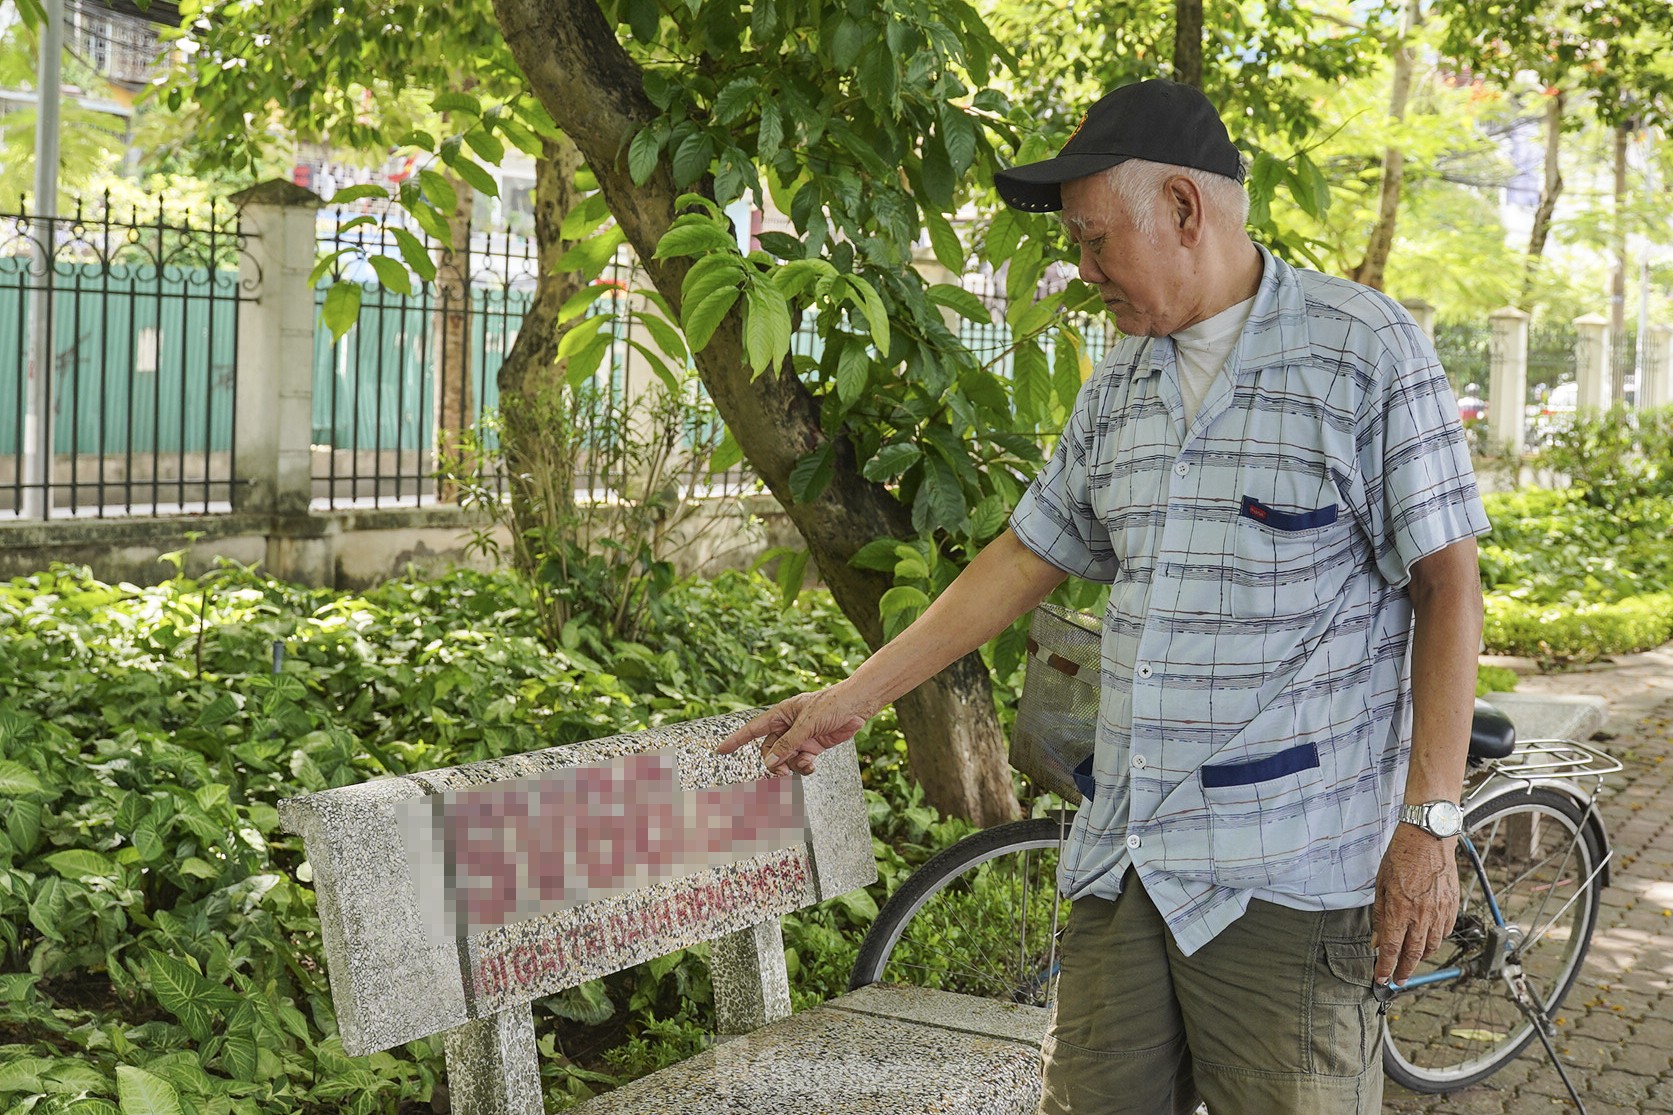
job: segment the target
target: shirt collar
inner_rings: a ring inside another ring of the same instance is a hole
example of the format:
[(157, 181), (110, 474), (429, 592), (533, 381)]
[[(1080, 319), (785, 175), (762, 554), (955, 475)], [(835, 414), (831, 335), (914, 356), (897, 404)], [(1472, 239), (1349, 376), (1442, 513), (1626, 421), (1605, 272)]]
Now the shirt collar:
[[(1280, 366), (1304, 359), (1310, 351), (1305, 294), (1293, 267), (1272, 255), (1266, 247), (1256, 244), (1262, 263), (1262, 276), (1249, 317), (1239, 338), (1237, 349), (1239, 374), (1252, 373), (1266, 367)], [(1131, 373), (1135, 379), (1142, 379), (1161, 369), (1174, 351), (1171, 338), (1133, 338), (1140, 343), (1131, 363)], [(1156, 344), (1157, 340), (1168, 340), (1167, 344)]]

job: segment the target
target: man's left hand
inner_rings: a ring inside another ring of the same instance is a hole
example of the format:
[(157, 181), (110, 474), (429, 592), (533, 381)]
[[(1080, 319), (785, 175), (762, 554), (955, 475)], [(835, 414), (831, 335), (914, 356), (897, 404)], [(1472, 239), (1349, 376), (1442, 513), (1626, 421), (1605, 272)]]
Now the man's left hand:
[(1379, 868), (1373, 912), (1373, 945), (1377, 952), (1374, 980), (1379, 984), (1389, 981), (1402, 982), (1411, 975), (1420, 960), (1435, 950), (1452, 930), (1457, 914), (1460, 894), (1456, 852), (1457, 837), (1441, 839), (1411, 825), (1401, 823), (1396, 830)]

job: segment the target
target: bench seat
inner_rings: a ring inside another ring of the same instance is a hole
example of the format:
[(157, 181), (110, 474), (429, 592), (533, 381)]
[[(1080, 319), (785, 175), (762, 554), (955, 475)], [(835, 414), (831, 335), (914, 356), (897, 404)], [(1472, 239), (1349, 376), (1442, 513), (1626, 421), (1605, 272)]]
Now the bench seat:
[(1047, 1010), (925, 989), (880, 985), (858, 990), (745, 1035), (724, 1039), (703, 1053), (592, 1100), (578, 1110), (586, 1115), (821, 1115), (1033, 1115), (1040, 1095), (1040, 1048), (1047, 1025)]

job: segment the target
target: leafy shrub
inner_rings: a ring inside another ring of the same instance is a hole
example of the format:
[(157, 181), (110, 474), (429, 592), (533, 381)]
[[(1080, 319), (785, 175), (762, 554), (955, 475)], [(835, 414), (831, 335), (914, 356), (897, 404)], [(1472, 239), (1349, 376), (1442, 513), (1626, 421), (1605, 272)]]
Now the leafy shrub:
[[(616, 644), (608, 658), (574, 648), (547, 650), (516, 578), (460, 573), (432, 583), (398, 582), (352, 597), (294, 588), (227, 565), (199, 582), (180, 578), (155, 588), (104, 585), (67, 566), (0, 587), (0, 968), (0, 1109), (87, 1113), (180, 1111), (188, 1115), (419, 1111), (442, 1073), (439, 1038), (357, 1060), (343, 1055), (325, 982), (317, 918), (299, 841), (279, 831), (275, 802), (297, 793), (749, 707), (848, 674), (865, 649), (825, 594), (811, 594), (788, 615), (765, 580), (736, 576), (674, 587), (658, 607), (661, 624), (643, 643)], [(555, 1100), (643, 1070), (707, 1031), (707, 971), (701, 950), (691, 950), (541, 1003), (548, 1084)], [(847, 971), (832, 943), (870, 920), (877, 896), (856, 896), (795, 918), (786, 928), (806, 994), (828, 995)], [(860, 742), (868, 753), (896, 753), (888, 724), (874, 725)], [(612, 1057), (565, 1058), (603, 1034), (619, 1049)]]

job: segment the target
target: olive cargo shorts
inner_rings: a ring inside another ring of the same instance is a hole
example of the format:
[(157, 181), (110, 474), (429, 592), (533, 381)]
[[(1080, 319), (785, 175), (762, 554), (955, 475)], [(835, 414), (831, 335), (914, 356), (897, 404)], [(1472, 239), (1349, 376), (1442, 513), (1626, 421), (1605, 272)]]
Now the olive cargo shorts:
[(1190, 1115), (1201, 1099), (1214, 1115), (1377, 1115), (1382, 1099), (1381, 1022), (1371, 990), (1370, 908), (1323, 912), (1297, 910), (1253, 900), (1245, 914), (1190, 958), (1181, 955), (1154, 904), (1130, 871), (1118, 902), (1089, 898), (1075, 900), (1064, 934), (1058, 996), (1045, 1046), (1041, 1115)]

